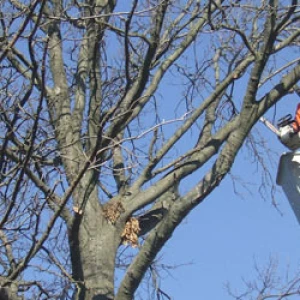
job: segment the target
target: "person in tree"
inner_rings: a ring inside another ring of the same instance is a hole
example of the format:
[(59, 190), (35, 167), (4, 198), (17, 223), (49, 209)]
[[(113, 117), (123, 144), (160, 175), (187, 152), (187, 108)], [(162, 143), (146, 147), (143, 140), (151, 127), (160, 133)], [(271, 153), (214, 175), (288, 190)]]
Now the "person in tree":
[(297, 106), (296, 110), (295, 115), (294, 121), (292, 122), (292, 126), (295, 133), (298, 133), (300, 130), (300, 102)]
[[(280, 119), (277, 125), (278, 125), (278, 136), (281, 142), (288, 148), (293, 151), (294, 151), (300, 148), (300, 103), (296, 106), (296, 110), (294, 118), (293, 118), (291, 114), (288, 115)], [(300, 98), (300, 90), (298, 87), (297, 89), (293, 89), (293, 93), (295, 91)]]

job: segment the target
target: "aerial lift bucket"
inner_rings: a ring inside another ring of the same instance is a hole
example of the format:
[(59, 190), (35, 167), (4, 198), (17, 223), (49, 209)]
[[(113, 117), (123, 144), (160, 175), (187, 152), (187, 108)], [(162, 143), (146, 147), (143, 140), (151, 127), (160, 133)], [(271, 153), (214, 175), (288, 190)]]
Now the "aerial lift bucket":
[[(278, 127), (277, 129), (273, 124), (263, 117), (260, 118), (260, 121), (266, 126), (274, 133), (275, 133), (283, 145), (285, 145), (288, 149), (293, 151), (283, 154), (280, 158), (277, 174), (276, 183), (281, 186), (290, 204), (299, 223), (300, 223), (300, 152), (295, 151), (300, 148), (300, 131), (294, 133), (293, 124), (294, 121), (299, 126), (299, 121), (300, 120), (296, 121), (297, 115), (299, 112), (299, 105), (297, 106), (295, 121), (290, 114), (280, 119), (277, 125)], [(297, 86), (297, 89), (294, 90), (300, 98), (300, 90)]]
[(263, 117), (259, 120), (265, 124), (271, 131), (275, 133), (283, 145), (295, 152), (290, 152), (283, 154), (280, 158), (279, 164), (278, 168), (276, 181), (277, 185), (281, 186), (290, 204), (299, 223), (300, 223), (300, 152), (294, 151), (300, 148), (300, 133), (293, 133), (291, 125), (291, 118), (289, 115), (279, 120), (278, 129), (271, 123)]
[(300, 152), (289, 152), (282, 155), (280, 159), (278, 170), (277, 174), (276, 183), (281, 186), (296, 216), (299, 223), (300, 223)]

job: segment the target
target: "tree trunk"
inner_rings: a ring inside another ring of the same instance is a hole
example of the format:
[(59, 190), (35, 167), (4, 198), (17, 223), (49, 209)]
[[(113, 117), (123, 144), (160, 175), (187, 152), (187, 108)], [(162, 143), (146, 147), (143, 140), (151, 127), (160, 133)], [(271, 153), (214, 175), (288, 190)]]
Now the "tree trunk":
[(115, 258), (118, 247), (120, 243), (120, 229), (109, 222), (104, 216), (98, 201), (95, 197), (91, 197), (88, 201), (82, 215), (78, 214), (75, 222), (69, 234), (73, 275), (74, 280), (78, 282), (75, 300), (112, 300), (114, 297), (114, 280)]

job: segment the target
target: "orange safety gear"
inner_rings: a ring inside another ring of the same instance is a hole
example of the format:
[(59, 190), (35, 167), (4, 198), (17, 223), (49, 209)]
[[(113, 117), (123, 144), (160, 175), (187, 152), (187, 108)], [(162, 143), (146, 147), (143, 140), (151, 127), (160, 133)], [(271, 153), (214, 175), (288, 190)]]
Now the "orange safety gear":
[(294, 122), (293, 121), (292, 126), (294, 130), (294, 132), (299, 132), (300, 130), (300, 102), (297, 106), (297, 109), (296, 110)]

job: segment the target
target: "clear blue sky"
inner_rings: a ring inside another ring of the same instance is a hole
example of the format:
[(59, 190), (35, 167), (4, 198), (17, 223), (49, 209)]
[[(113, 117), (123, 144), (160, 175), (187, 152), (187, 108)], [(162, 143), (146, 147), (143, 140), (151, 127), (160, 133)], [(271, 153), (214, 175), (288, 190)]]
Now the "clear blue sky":
[[(228, 176), (215, 191), (187, 217), (185, 221), (177, 230), (162, 252), (164, 258), (161, 262), (173, 265), (188, 264), (170, 272), (172, 276), (165, 274), (161, 281), (161, 288), (176, 300), (187, 299), (223, 300), (232, 299), (228, 294), (225, 287), (226, 283), (230, 284), (233, 290), (244, 292), (246, 289), (242, 279), (251, 280), (256, 277), (255, 262), (261, 267), (267, 266), (271, 257), (278, 262), (278, 275), (284, 277), (288, 267), (292, 273), (298, 269), (300, 261), (299, 253), (300, 247), (300, 227), (285, 196), (279, 186), (276, 198), (281, 214), (273, 207), (270, 194), (266, 194), (266, 199), (262, 198), (258, 191), (261, 173), (243, 151), (236, 160), (233, 170), (233, 174), (239, 176), (246, 182), (252, 183), (249, 187), (251, 194), (239, 187), (244, 198), (237, 196), (234, 192), (231, 180)], [(273, 184), (275, 182), (278, 160), (280, 155), (287, 150), (268, 129), (259, 123), (256, 127), (265, 138), (269, 144), (278, 154), (274, 168), (269, 170), (273, 173)], [(296, 105), (299, 99), (295, 94), (285, 98), (276, 108), (276, 119), (288, 113), (294, 114)], [(274, 110), (269, 112), (269, 118), (273, 117)]]

